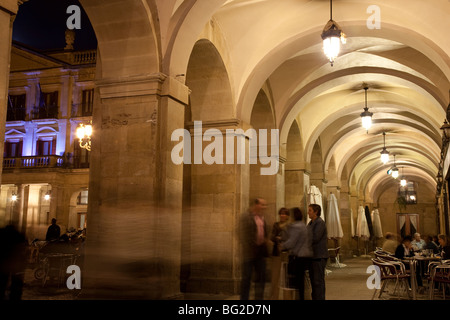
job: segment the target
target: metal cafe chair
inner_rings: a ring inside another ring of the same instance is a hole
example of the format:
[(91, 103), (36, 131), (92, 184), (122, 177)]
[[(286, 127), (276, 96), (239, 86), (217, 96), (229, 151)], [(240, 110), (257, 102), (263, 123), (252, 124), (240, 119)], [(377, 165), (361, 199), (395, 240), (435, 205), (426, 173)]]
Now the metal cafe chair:
[(434, 287), (436, 283), (439, 284), (438, 291), (440, 286), (442, 288), (443, 297), (444, 301), (446, 299), (446, 295), (445, 291), (448, 284), (450, 284), (450, 265), (448, 264), (433, 264), (431, 267), (431, 274), (429, 286), (429, 296), (430, 300), (434, 300), (434, 293), (435, 289)]
[[(392, 294), (395, 295), (398, 285), (405, 282), (405, 288), (409, 297), (409, 293), (408, 289), (409, 287), (407, 282), (410, 275), (405, 272), (404, 266), (399, 265), (395, 262), (390, 261), (390, 262), (377, 259), (372, 259), (372, 263), (380, 269), (380, 278), (382, 285), (380, 289), (378, 298), (382, 298), (381, 297), (386, 288), (387, 283), (390, 281), (395, 280), (395, 284), (394, 289)], [(377, 292), (376, 287), (372, 300), (374, 299)]]

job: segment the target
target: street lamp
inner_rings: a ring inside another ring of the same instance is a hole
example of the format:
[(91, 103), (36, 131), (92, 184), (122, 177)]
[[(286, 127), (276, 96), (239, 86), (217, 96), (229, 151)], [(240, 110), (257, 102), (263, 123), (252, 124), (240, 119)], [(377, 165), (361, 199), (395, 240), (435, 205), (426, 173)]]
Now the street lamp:
[(78, 139), (79, 139), (79, 144), (81, 148), (84, 148), (91, 152), (91, 138), (93, 130), (92, 125), (91, 123), (85, 125), (81, 123), (80, 123), (76, 130), (76, 134)]
[(363, 111), (360, 115), (362, 120), (362, 126), (366, 129), (367, 133), (372, 124), (372, 117), (373, 113), (368, 111), (367, 102), (367, 92), (368, 88), (366, 84), (364, 87), (365, 93), (365, 102), (364, 113)]
[(395, 154), (394, 157), (394, 166), (391, 170), (393, 171), (391, 171), (392, 173), (392, 177), (395, 179), (397, 179), (399, 175), (399, 171), (397, 167), (396, 168), (395, 159)]
[(339, 55), (340, 49), (340, 42), (345, 45), (346, 41), (346, 37), (340, 28), (340, 27), (332, 18), (332, 0), (330, 0), (330, 19), (325, 26), (321, 35), (323, 42), (323, 50), (331, 64), (333, 66), (335, 58)]
[(381, 154), (381, 160), (383, 164), (386, 164), (389, 160), (389, 150), (388, 152), (385, 146), (385, 137), (386, 133), (384, 132), (383, 131), (383, 135), (384, 145), (382, 151), (380, 152)]
[(402, 177), (400, 183), (401, 186), (404, 187), (407, 185), (407, 181), (406, 178), (403, 173), (403, 166), (402, 168)]

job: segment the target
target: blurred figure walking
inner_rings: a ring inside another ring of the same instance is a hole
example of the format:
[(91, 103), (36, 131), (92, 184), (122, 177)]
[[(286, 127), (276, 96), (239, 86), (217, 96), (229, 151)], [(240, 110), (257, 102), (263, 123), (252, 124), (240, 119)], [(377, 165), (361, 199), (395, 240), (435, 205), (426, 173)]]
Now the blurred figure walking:
[(283, 236), (286, 232), (286, 229), (289, 223), (289, 210), (286, 208), (281, 208), (278, 213), (279, 215), (279, 221), (274, 223), (272, 230), (271, 239), (273, 243), (272, 258), (272, 268), (271, 291), (271, 300), (279, 300), (279, 286), (280, 274), (282, 258), (282, 252), (281, 243)]
[(264, 199), (258, 198), (254, 200), (248, 213), (244, 214), (240, 222), (240, 239), (242, 247), (242, 268), (241, 291), (240, 296), (241, 300), (249, 300), (249, 294), (253, 271), (255, 273), (255, 300), (263, 300), (264, 295), (266, 264), (265, 260), (268, 256), (267, 243), (267, 233), (264, 215), (267, 205)]
[(300, 300), (305, 300), (305, 271), (309, 269), (311, 258), (313, 256), (312, 239), (311, 230), (307, 227), (303, 221), (303, 214), (299, 208), (290, 209), (293, 214), (295, 222), (289, 225), (287, 231), (287, 240), (282, 245), (284, 249), (290, 250), (289, 263), (293, 265), (294, 277), (294, 285), (298, 290)]

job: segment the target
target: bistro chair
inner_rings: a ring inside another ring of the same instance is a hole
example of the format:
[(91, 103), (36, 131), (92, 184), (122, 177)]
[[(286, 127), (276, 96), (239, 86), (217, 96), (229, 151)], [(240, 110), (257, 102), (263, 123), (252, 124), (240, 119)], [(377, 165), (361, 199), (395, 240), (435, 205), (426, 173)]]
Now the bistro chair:
[(440, 286), (442, 286), (443, 299), (445, 300), (446, 299), (446, 295), (445, 291), (448, 284), (450, 284), (450, 265), (448, 264), (434, 264), (431, 268), (431, 274), (429, 288), (429, 297), (431, 301), (434, 297), (435, 285), (435, 283), (439, 284), (438, 291)]
[[(382, 283), (379, 294), (378, 298), (380, 298), (385, 290), (387, 285), (390, 280), (395, 280), (395, 284), (394, 289), (392, 294), (395, 295), (395, 293), (399, 284), (407, 281), (410, 275), (405, 272), (404, 266), (402, 267), (395, 262), (391, 261), (385, 261), (377, 259), (372, 259), (373, 264), (380, 269), (380, 279)], [(409, 286), (406, 282), (405, 287), (409, 297), (409, 292), (408, 290)], [(373, 300), (377, 292), (376, 287), (372, 300)]]

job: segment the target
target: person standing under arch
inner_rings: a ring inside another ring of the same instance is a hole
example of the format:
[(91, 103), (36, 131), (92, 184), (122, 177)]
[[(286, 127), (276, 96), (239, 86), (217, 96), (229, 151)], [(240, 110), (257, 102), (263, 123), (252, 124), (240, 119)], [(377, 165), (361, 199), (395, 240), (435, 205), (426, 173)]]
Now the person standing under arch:
[(255, 300), (263, 300), (264, 295), (266, 264), (266, 258), (268, 257), (267, 242), (267, 236), (266, 223), (264, 218), (264, 214), (267, 207), (266, 200), (257, 197), (253, 202), (252, 206), (247, 214), (244, 214), (240, 222), (240, 237), (242, 248), (242, 268), (241, 291), (240, 296), (241, 300), (249, 300), (250, 287), (253, 272), (255, 272), (256, 279), (255, 288)]
[(327, 243), (327, 231), (325, 221), (320, 217), (321, 213), (321, 207), (316, 204), (310, 204), (308, 208), (308, 215), (311, 220), (308, 225), (312, 236), (313, 259), (312, 257), (309, 271), (312, 290), (312, 300), (325, 300), (325, 269), (328, 257), (329, 257)]

